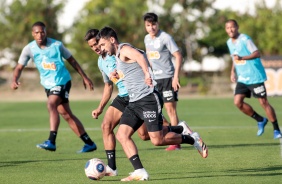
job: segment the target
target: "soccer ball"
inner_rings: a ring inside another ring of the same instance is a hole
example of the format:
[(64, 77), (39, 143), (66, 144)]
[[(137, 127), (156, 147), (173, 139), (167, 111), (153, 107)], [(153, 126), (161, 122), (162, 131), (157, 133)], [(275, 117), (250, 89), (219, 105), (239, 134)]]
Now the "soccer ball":
[(105, 176), (106, 172), (106, 167), (103, 161), (97, 158), (93, 158), (93, 159), (88, 160), (85, 166), (85, 173), (88, 178), (94, 180), (99, 180), (103, 178)]

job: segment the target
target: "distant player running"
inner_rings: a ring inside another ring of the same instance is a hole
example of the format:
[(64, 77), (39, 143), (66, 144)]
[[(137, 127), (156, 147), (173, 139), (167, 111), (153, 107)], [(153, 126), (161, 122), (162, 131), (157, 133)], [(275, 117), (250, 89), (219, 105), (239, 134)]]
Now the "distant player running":
[(37, 144), (36, 147), (51, 151), (56, 151), (56, 139), (60, 121), (59, 114), (67, 121), (70, 127), (75, 133), (76, 135), (80, 137), (85, 144), (83, 148), (77, 153), (90, 152), (97, 149), (96, 144), (93, 142), (85, 131), (83, 125), (80, 121), (72, 112), (69, 105), (69, 94), (71, 87), (71, 77), (64, 63), (63, 58), (67, 60), (71, 65), (82, 77), (84, 86), (93, 91), (93, 85), (91, 81), (84, 72), (78, 63), (71, 54), (64, 46), (63, 43), (57, 40), (47, 37), (45, 24), (41, 22), (35, 22), (32, 27), (32, 35), (34, 40), (24, 47), (19, 59), (18, 64), (14, 70), (11, 88), (16, 90), (20, 85), (19, 79), (22, 71), (30, 59), (32, 59), (36, 66), (40, 74), (41, 83), (45, 89), (48, 98), (47, 102), (47, 106), (49, 114), (50, 132), (49, 138), (41, 144)]
[(255, 98), (257, 98), (260, 104), (264, 110), (267, 116), (272, 123), (274, 131), (274, 139), (281, 138), (282, 136), (279, 127), (274, 108), (270, 105), (267, 99), (267, 94), (264, 82), (267, 79), (265, 71), (260, 59), (260, 53), (250, 37), (248, 35), (244, 34), (238, 32), (239, 27), (238, 23), (234, 20), (228, 20), (225, 24), (225, 30), (229, 37), (230, 37), (227, 41), (227, 45), (231, 54), (233, 62), (231, 72), (231, 82), (237, 82), (234, 99), (234, 103), (240, 111), (249, 116), (255, 119), (258, 123), (258, 129), (257, 136), (261, 136), (264, 132), (264, 128), (268, 121), (268, 119), (263, 117), (255, 112), (252, 107), (248, 104), (244, 102), (245, 97), (250, 98), (252, 93)]

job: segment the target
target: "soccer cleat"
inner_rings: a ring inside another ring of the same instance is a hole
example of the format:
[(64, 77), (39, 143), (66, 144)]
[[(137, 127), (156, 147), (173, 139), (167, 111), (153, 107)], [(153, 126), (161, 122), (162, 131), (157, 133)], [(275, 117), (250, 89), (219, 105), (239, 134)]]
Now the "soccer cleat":
[(264, 132), (264, 128), (266, 125), (268, 121), (267, 117), (266, 119), (265, 117), (262, 122), (258, 122), (258, 129), (257, 136), (261, 136)]
[(128, 177), (121, 179), (121, 181), (142, 181), (149, 180), (149, 176), (145, 169), (143, 167), (142, 169), (138, 169), (131, 173), (130, 174)]
[(206, 158), (208, 155), (208, 148), (204, 142), (202, 140), (197, 132), (195, 132), (191, 134), (191, 137), (194, 138), (194, 142), (195, 141), (193, 146), (195, 147), (203, 158)]
[(117, 176), (118, 174), (117, 170), (118, 169), (114, 170), (107, 165), (106, 168), (106, 172), (105, 176)]
[(281, 132), (278, 130), (274, 130), (274, 139), (282, 138)]
[(95, 151), (97, 148), (96, 144), (94, 142), (93, 145), (91, 145), (85, 144), (81, 150), (76, 153), (82, 153)]
[(43, 143), (39, 144), (36, 145), (37, 148), (44, 149), (50, 151), (56, 151), (56, 145), (50, 142), (52, 141), (49, 140), (44, 141)]
[(193, 133), (191, 129), (190, 129), (185, 121), (180, 121), (178, 124), (178, 126), (182, 126), (183, 128), (183, 132), (180, 134), (185, 135), (189, 135)]
[(170, 145), (164, 150), (169, 151), (180, 150), (181, 149), (181, 145)]

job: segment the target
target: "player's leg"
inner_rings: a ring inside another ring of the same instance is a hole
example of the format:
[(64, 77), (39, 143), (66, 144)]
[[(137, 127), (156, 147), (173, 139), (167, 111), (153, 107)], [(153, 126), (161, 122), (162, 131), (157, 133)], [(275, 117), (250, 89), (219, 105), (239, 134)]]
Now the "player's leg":
[(83, 125), (81, 121), (72, 113), (69, 103), (69, 94), (71, 87), (71, 81), (69, 81), (61, 88), (60, 95), (62, 99), (62, 100), (61, 104), (57, 107), (59, 113), (64, 119), (65, 120), (76, 135), (81, 138), (81, 139), (85, 144), (82, 149), (77, 152), (79, 153), (90, 152), (96, 150), (97, 148), (96, 144), (93, 142), (85, 130)]
[[(264, 83), (261, 84), (257, 86), (256, 84), (253, 88), (254, 89), (253, 91), (254, 97), (258, 98), (260, 104), (266, 113), (266, 114), (268, 118), (272, 123), (274, 131), (274, 139), (281, 138), (282, 136), (279, 127), (275, 111), (273, 107), (270, 104), (267, 98), (266, 87), (265, 89)], [(264, 126), (266, 125), (267, 121), (266, 122), (262, 122), (258, 124), (259, 128), (261, 127), (261, 131), (262, 133), (260, 135), (262, 134), (264, 130)], [(254, 90), (256, 89), (261, 89), (259, 90)]]
[(110, 105), (106, 112), (101, 126), (102, 130), (104, 147), (105, 152), (106, 152), (108, 164), (107, 165), (106, 172), (106, 176), (117, 176), (116, 159), (116, 149), (115, 151), (116, 145), (116, 140), (114, 132), (114, 128), (118, 125), (122, 112), (114, 107)]
[(137, 107), (139, 106), (135, 106), (136, 103), (133, 104), (129, 103), (129, 104), (126, 108), (121, 118), (119, 127), (117, 131), (116, 136), (117, 139), (120, 143), (127, 157), (131, 163), (134, 169), (134, 173), (133, 171), (128, 177), (122, 179), (121, 181), (146, 180), (150, 179), (149, 178), (149, 176), (142, 164), (138, 154), (138, 150), (132, 138), (133, 133), (142, 125), (143, 121), (138, 115), (139, 114), (135, 112), (143, 112)]
[(57, 87), (57, 86), (51, 89), (46, 89), (45, 91), (48, 98), (47, 103), (47, 107), (49, 115), (49, 121), (50, 131), (48, 140), (47, 140), (40, 144), (37, 144), (36, 147), (39, 148), (51, 151), (55, 151), (56, 149), (56, 142), (57, 134), (60, 122), (59, 112), (58, 112), (57, 108), (58, 106), (62, 101), (61, 97), (58, 95), (56, 95), (60, 93), (60, 86)]
[(257, 113), (250, 105), (244, 102), (245, 97), (250, 98), (251, 96), (251, 94), (255, 87), (250, 85), (248, 86), (242, 83), (237, 83), (235, 90), (234, 103), (240, 111), (256, 120), (258, 124), (258, 129), (257, 136), (261, 136), (264, 131), (264, 127), (266, 124), (268, 120), (262, 116)]

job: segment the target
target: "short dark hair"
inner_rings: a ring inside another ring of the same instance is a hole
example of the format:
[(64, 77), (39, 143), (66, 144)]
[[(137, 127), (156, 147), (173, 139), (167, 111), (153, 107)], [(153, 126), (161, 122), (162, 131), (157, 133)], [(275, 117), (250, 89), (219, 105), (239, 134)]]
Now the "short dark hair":
[(84, 40), (87, 41), (88, 41), (93, 38), (96, 38), (97, 34), (98, 36), (99, 30), (97, 29), (92, 29), (88, 30), (84, 37)]
[(46, 28), (45, 24), (42, 22), (40, 21), (35, 22), (32, 26), (32, 28), (38, 26), (45, 28)]
[(232, 19), (229, 19), (225, 22), (227, 23), (232, 22), (238, 27), (239, 26), (236, 20)]
[(109, 27), (106, 27), (102, 28), (99, 32), (99, 33), (96, 38), (98, 39), (102, 38), (109, 39), (110, 37), (114, 37), (118, 42), (118, 39), (117, 34), (113, 28)]
[(146, 13), (143, 17), (144, 21), (147, 21), (151, 23), (155, 23), (158, 22), (158, 16), (154, 13), (148, 12), (150, 13)]

